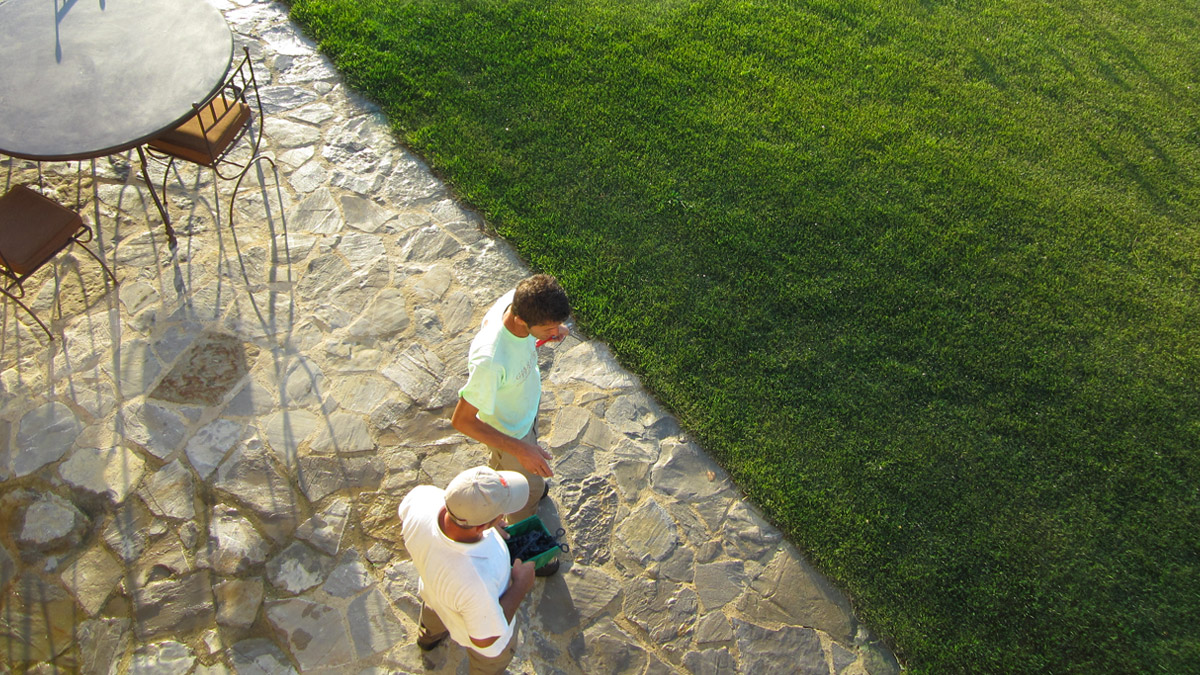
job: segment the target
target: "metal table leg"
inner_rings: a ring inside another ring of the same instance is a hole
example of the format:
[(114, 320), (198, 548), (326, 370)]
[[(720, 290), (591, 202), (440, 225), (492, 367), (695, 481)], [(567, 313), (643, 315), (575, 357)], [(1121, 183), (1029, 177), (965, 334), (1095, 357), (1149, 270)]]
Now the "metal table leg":
[[(171, 251), (177, 250), (177, 240), (166, 208), (160, 199), (148, 173), (147, 160), (143, 147), (139, 145), (137, 150), (141, 163), (143, 179), (162, 218), (164, 227), (168, 240), (168, 246)], [(165, 199), (165, 186), (163, 199)]]

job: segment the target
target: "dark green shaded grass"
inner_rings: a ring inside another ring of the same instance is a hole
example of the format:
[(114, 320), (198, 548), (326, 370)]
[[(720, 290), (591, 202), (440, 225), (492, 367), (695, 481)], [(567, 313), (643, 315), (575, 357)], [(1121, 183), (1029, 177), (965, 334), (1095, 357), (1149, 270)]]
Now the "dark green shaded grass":
[(607, 341), (812, 559), (850, 592), (859, 611), (918, 672), (1200, 672), (1200, 298), (1198, 286), (1200, 7), (1196, 2), (753, 2), (507, 2), (292, 0), (293, 14), (358, 89), (379, 101), (399, 132), (536, 267), (561, 278), (587, 331)]

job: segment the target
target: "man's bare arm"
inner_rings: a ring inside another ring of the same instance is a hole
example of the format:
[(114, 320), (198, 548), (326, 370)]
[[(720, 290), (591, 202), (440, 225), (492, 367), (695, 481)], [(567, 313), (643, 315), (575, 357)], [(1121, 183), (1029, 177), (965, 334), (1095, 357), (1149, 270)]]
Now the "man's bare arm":
[[(511, 624), (521, 603), (533, 585), (535, 577), (534, 570), (535, 564), (531, 561), (522, 561), (518, 558), (513, 565), (509, 587), (499, 598), (499, 602), (504, 612), (507, 621)], [(485, 648), (492, 645), (500, 636), (494, 636), (489, 638), (479, 639), (471, 637), (471, 641), (476, 647)]]
[(547, 477), (554, 475), (547, 461), (553, 456), (535, 444), (531, 444), (504, 434), (478, 418), (478, 409), (460, 396), (450, 421), (455, 429), (469, 437), (501, 452), (512, 455), (518, 459), (528, 472), (538, 476)]

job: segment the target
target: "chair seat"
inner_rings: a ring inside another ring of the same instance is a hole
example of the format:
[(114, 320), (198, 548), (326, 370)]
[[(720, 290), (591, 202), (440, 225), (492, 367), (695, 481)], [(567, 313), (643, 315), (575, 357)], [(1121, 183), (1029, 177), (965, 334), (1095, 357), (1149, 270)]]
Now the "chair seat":
[(16, 185), (0, 199), (0, 261), (17, 276), (24, 276), (32, 273), (69, 243), (83, 227), (82, 219), (77, 213), (22, 185)]
[(240, 100), (219, 96), (180, 125), (148, 142), (150, 148), (211, 168), (234, 140), (235, 140), (251, 117), (251, 108)]

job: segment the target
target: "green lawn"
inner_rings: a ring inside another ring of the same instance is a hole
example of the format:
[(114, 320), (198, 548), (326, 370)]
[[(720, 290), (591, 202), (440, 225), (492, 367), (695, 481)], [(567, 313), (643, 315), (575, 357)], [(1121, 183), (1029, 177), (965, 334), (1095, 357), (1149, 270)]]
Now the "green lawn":
[(293, 14), (358, 89), (380, 103), (401, 135), (538, 268), (562, 279), (587, 332), (605, 341), (810, 557), (851, 594), (861, 615), (915, 672), (1200, 673), (1200, 17), (1197, 0), (918, 0), (704, 1), (292, 0)]

